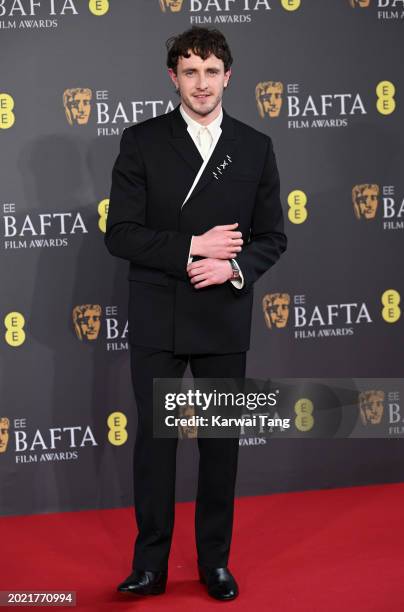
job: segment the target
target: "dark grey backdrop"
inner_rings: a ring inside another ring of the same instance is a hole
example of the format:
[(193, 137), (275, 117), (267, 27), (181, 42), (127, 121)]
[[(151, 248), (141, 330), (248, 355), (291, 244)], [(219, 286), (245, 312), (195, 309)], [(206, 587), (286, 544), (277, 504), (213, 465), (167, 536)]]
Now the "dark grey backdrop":
[[(10, 345), (5, 326), (1, 346), (1, 409), (3, 441), (0, 451), (1, 514), (20, 514), (123, 506), (132, 503), (131, 461), (137, 413), (130, 384), (125, 331), (127, 316), (127, 263), (111, 258), (104, 246), (97, 207), (109, 194), (111, 170), (124, 126), (169, 110), (178, 102), (165, 69), (165, 39), (195, 23), (220, 27), (229, 40), (234, 56), (233, 75), (223, 103), (228, 113), (272, 136), (279, 166), (289, 248), (279, 264), (256, 284), (252, 340), (247, 369), (249, 377), (402, 377), (403, 333), (401, 314), (395, 323), (382, 318), (382, 292), (393, 289), (403, 296), (402, 255), (403, 230), (398, 212), (404, 196), (402, 157), (403, 24), (400, 11), (378, 8), (375, 0), (367, 8), (351, 7), (348, 0), (303, 0), (295, 11), (292, 2), (243, 0), (210, 2), (184, 0), (181, 11), (161, 10), (158, 0), (114, 0), (104, 15), (93, 15), (86, 0), (55, 0), (55, 15), (45, 0), (29, 15), (29, 2), (23, 3), (27, 14), (10, 10), (14, 2), (6, 0), (0, 23), (1, 122), (1, 214), (4, 218), (1, 228), (1, 318), (14, 311), (25, 317), (25, 341), (17, 346)], [(403, 443), (391, 433), (386, 420), (386, 439), (245, 439), (241, 450), (237, 494), (244, 495), (402, 480), (404, 462)], [(178, 500), (193, 500), (196, 485), (197, 451), (192, 441), (180, 445), (178, 456)], [(89, 88), (92, 93), (90, 117), (85, 125), (68, 125), (61, 97), (67, 88)], [(86, 304), (100, 305), (102, 314), (97, 340), (79, 341), (72, 322), (73, 307)], [(259, 117), (255, 96), (257, 82), (283, 82), (283, 104), (278, 117)], [(279, 291), (290, 295), (289, 319), (284, 329), (269, 329), (263, 316), (262, 297)], [(377, 216), (370, 220), (355, 218), (351, 196), (352, 186), (366, 183), (379, 185)], [(352, 323), (346, 320), (342, 306), (333, 322), (296, 327), (296, 302), (304, 299), (310, 317), (316, 306), (324, 317), (329, 305), (354, 304)], [(288, 116), (288, 97), (298, 84), (301, 112), (309, 98), (321, 114), (321, 95), (330, 94), (326, 115)], [(299, 225), (288, 220), (288, 195), (297, 188), (307, 194), (307, 220)], [(395, 84), (395, 111), (384, 115), (377, 110), (376, 85), (384, 80)], [(120, 429), (121, 444), (111, 443), (107, 419), (114, 412), (126, 415), (128, 439)], [(385, 220), (382, 195), (394, 191), (395, 215)], [(3, 94), (13, 97), (15, 123), (8, 128), (8, 99)], [(107, 101), (110, 118), (97, 114), (97, 105)], [(346, 94), (346, 114), (341, 113), (340, 94)], [(368, 316), (355, 321), (362, 303)], [(40, 235), (40, 214), (49, 224)], [(352, 112), (352, 102), (358, 95), (361, 103)], [(321, 328), (329, 330), (329, 337), (318, 337)], [(310, 122), (320, 119), (329, 123), (319, 127)], [(105, 2), (91, 2), (101, 12)], [(60, 213), (64, 213), (65, 227), (61, 227)]]

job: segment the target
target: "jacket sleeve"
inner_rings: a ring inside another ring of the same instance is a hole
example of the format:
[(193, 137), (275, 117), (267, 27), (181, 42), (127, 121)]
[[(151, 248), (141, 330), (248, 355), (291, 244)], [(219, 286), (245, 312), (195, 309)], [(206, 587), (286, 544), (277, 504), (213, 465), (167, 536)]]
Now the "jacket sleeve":
[(269, 137), (264, 167), (258, 187), (253, 212), (249, 239), (238, 255), (236, 260), (243, 272), (244, 284), (241, 289), (231, 286), (235, 294), (240, 295), (248, 291), (256, 280), (265, 272), (273, 266), (287, 247), (287, 238), (284, 232), (284, 224), (282, 208), (280, 197), (280, 180), (275, 156), (271, 139)]
[(159, 270), (183, 280), (188, 280), (188, 275), (186, 269), (192, 234), (184, 233), (172, 230), (157, 231), (146, 226), (147, 187), (146, 172), (133, 129), (129, 128), (124, 130), (121, 138), (120, 151), (112, 170), (112, 182), (105, 237), (105, 244), (112, 255), (128, 260), (133, 263)]

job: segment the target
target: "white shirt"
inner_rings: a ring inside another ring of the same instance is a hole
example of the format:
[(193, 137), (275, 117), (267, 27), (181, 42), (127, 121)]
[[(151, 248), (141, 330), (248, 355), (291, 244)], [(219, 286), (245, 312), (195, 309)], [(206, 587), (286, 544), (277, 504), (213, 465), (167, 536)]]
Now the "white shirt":
[[(218, 139), (222, 131), (220, 126), (223, 118), (223, 113), (222, 108), (218, 117), (217, 117), (207, 125), (202, 125), (187, 114), (182, 105), (180, 105), (180, 112), (187, 124), (187, 130), (203, 159), (205, 160), (208, 152), (209, 152), (209, 148), (205, 148), (199, 137), (201, 129), (206, 128), (211, 137), (210, 146)], [(232, 260), (236, 265), (240, 274), (240, 279), (231, 279), (231, 283), (237, 288), (241, 289), (244, 285), (244, 279), (240, 268), (236, 260), (232, 258)], [(187, 264), (192, 262), (193, 258), (189, 255)], [(193, 236), (191, 239), (189, 254), (191, 252)]]
[(203, 125), (196, 121), (188, 115), (180, 104), (180, 111), (182, 116), (186, 122), (188, 126), (187, 130), (192, 138), (194, 143), (198, 149), (201, 154), (202, 158), (205, 159), (207, 152), (205, 152), (201, 146), (200, 141), (198, 137), (200, 130), (205, 129), (210, 133), (211, 139), (211, 144), (216, 138), (218, 139), (222, 131), (220, 126), (223, 118), (223, 111), (221, 110), (220, 114), (212, 121), (207, 125)]

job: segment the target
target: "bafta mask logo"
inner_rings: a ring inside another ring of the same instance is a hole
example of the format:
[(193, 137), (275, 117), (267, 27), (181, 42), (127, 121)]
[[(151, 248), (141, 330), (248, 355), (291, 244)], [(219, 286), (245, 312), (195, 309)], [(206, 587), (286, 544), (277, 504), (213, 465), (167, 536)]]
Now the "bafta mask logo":
[(385, 397), (384, 391), (380, 390), (370, 390), (359, 393), (359, 408), (361, 420), (364, 426), (381, 424), (384, 408), (383, 402)]
[(286, 293), (275, 293), (271, 294), (267, 294), (263, 297), (262, 304), (265, 321), (269, 329), (276, 328), (285, 328), (288, 322), (289, 314), (290, 296)]
[(255, 96), (259, 114), (262, 119), (267, 115), (272, 118), (279, 116), (282, 104), (283, 86), (282, 82), (270, 81), (258, 83), (255, 89)]
[(2, 453), (6, 452), (8, 444), (9, 438), (9, 430), (10, 422), (8, 418), (6, 417), (0, 417), (0, 453)]
[(181, 11), (183, 2), (183, 0), (159, 0), (160, 7), (162, 12), (166, 12), (167, 9), (174, 13)]
[(365, 8), (369, 7), (370, 4), (370, 0), (349, 0), (350, 6), (353, 8)]
[(352, 190), (352, 199), (355, 215), (357, 219), (374, 219), (376, 215), (378, 204), (379, 186), (375, 184), (362, 184), (360, 185), (355, 185)]
[(80, 125), (84, 125), (88, 123), (91, 110), (92, 91), (88, 88), (69, 88), (64, 91), (63, 96), (63, 103), (67, 120), (72, 127), (75, 124)]
[[(188, 439), (197, 438), (198, 427), (195, 424), (194, 426), (190, 425), (178, 425), (179, 439)], [(187, 406), (179, 406), (179, 418), (187, 418), (195, 416), (195, 410), (194, 406), (185, 405)]]
[(74, 327), (77, 337), (81, 341), (92, 341), (97, 339), (100, 331), (102, 310), (100, 305), (95, 304), (77, 305), (72, 311), (72, 315)]

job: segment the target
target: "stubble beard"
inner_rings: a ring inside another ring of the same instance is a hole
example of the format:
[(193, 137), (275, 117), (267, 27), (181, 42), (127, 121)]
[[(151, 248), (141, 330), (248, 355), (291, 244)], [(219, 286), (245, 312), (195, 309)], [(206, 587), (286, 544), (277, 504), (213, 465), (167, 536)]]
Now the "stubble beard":
[(177, 89), (178, 93), (180, 97), (181, 101), (185, 106), (189, 108), (196, 114), (202, 117), (206, 116), (213, 112), (221, 102), (223, 92), (216, 97), (209, 105), (203, 108), (199, 108), (194, 105), (191, 95), (189, 98), (184, 99), (181, 93), (181, 89)]

